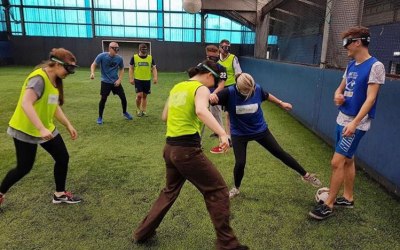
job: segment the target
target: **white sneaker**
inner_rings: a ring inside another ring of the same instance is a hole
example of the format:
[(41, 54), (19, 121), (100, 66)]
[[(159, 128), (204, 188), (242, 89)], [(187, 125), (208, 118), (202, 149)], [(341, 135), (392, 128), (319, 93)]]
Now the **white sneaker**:
[(308, 175), (306, 178), (305, 176), (301, 177), (304, 182), (307, 182), (311, 184), (312, 186), (317, 187), (321, 187), (322, 185), (321, 181), (317, 178), (316, 179), (316, 174), (308, 174)]
[(238, 188), (235, 187), (233, 188), (229, 191), (229, 198), (231, 199), (238, 195), (239, 195), (240, 192)]

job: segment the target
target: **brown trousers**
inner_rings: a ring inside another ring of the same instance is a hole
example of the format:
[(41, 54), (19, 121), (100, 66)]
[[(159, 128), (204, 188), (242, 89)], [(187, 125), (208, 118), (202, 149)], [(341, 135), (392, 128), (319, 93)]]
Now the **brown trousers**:
[(159, 225), (166, 214), (177, 198), (183, 185), (187, 179), (203, 194), (206, 205), (217, 235), (216, 245), (217, 249), (233, 249), (239, 246), (239, 242), (234, 234), (232, 229), (229, 224), (229, 220), (230, 214), (228, 189), (224, 180), (219, 172), (209, 159), (203, 153), (201, 148), (193, 147), (173, 146), (166, 144), (164, 151), (164, 159), (166, 163), (166, 186), (161, 192), (158, 198), (144, 219), (134, 233), (135, 240), (144, 240), (151, 235)]

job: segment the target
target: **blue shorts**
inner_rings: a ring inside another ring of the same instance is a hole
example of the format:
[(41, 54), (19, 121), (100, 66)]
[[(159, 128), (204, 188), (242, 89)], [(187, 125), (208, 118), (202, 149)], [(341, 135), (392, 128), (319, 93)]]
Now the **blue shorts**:
[(150, 88), (151, 86), (151, 81), (149, 80), (142, 80), (134, 79), (135, 85), (135, 92), (138, 93), (142, 92), (146, 94), (150, 94), (151, 92)]
[(366, 131), (364, 131), (356, 129), (355, 133), (352, 136), (348, 137), (343, 137), (342, 134), (344, 126), (338, 125), (336, 127), (336, 137), (335, 152), (340, 154), (350, 159), (352, 158), (356, 151), (359, 143), (362, 137), (365, 135)]

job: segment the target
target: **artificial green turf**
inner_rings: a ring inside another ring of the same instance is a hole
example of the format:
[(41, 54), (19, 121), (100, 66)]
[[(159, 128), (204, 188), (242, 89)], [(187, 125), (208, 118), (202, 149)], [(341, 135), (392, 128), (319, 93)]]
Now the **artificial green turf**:
[[(201, 195), (190, 183), (185, 184), (180, 195), (160, 226), (156, 238), (146, 245), (138, 246), (130, 241), (132, 231), (146, 214), (164, 184), (165, 174), (162, 152), (164, 144), (165, 125), (159, 118), (170, 87), (187, 77), (184, 73), (159, 73), (159, 84), (152, 86), (152, 93), (149, 97), (148, 117), (128, 121), (122, 118), (119, 98), (111, 95), (107, 102), (102, 127), (96, 124), (100, 87), (98, 70), (94, 81), (89, 80), (89, 70), (81, 67), (78, 72), (65, 80), (65, 105), (63, 109), (79, 133), (79, 139), (72, 142), (63, 126), (58, 126), (66, 142), (70, 155), (70, 168), (66, 187), (86, 200), (79, 205), (53, 205), (50, 198), (54, 189), (52, 158), (39, 148), (33, 171), (21, 181), (11, 188), (0, 211), (0, 249), (214, 249), (215, 235)], [(355, 193), (356, 205), (353, 210), (338, 210), (336, 216), (320, 223), (308, 218), (308, 211), (313, 207), (316, 188), (302, 182), (296, 173), (282, 164), (253, 141), (248, 148), (248, 160), (240, 196), (231, 201), (232, 225), (240, 241), (255, 249), (400, 249), (400, 203), (362, 172), (357, 172)], [(283, 148), (293, 155), (308, 171), (317, 173), (327, 187), (329, 180), (332, 149), (288, 114), (271, 104), (263, 104), (264, 113), (271, 130)], [(7, 125), (16, 105), (22, 83), (32, 68), (28, 67), (0, 67), (0, 180), (15, 164), (15, 153), (12, 139), (5, 133)], [(208, 137), (211, 131), (207, 130), (204, 142), (205, 152), (222, 173), (229, 187), (233, 185), (233, 151), (223, 155), (212, 155), (207, 151), (218, 142)], [(127, 73), (123, 84), (127, 95), (129, 112), (134, 113), (134, 89), (127, 83)]]

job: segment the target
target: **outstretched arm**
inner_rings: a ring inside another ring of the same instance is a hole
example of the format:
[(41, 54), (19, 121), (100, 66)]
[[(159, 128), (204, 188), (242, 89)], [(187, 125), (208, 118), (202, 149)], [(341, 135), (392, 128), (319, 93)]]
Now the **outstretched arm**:
[(288, 111), (290, 111), (292, 109), (292, 105), (290, 103), (284, 102), (273, 95), (271, 94), (269, 94), (268, 97), (268, 101), (269, 101), (278, 105), (282, 108)]

